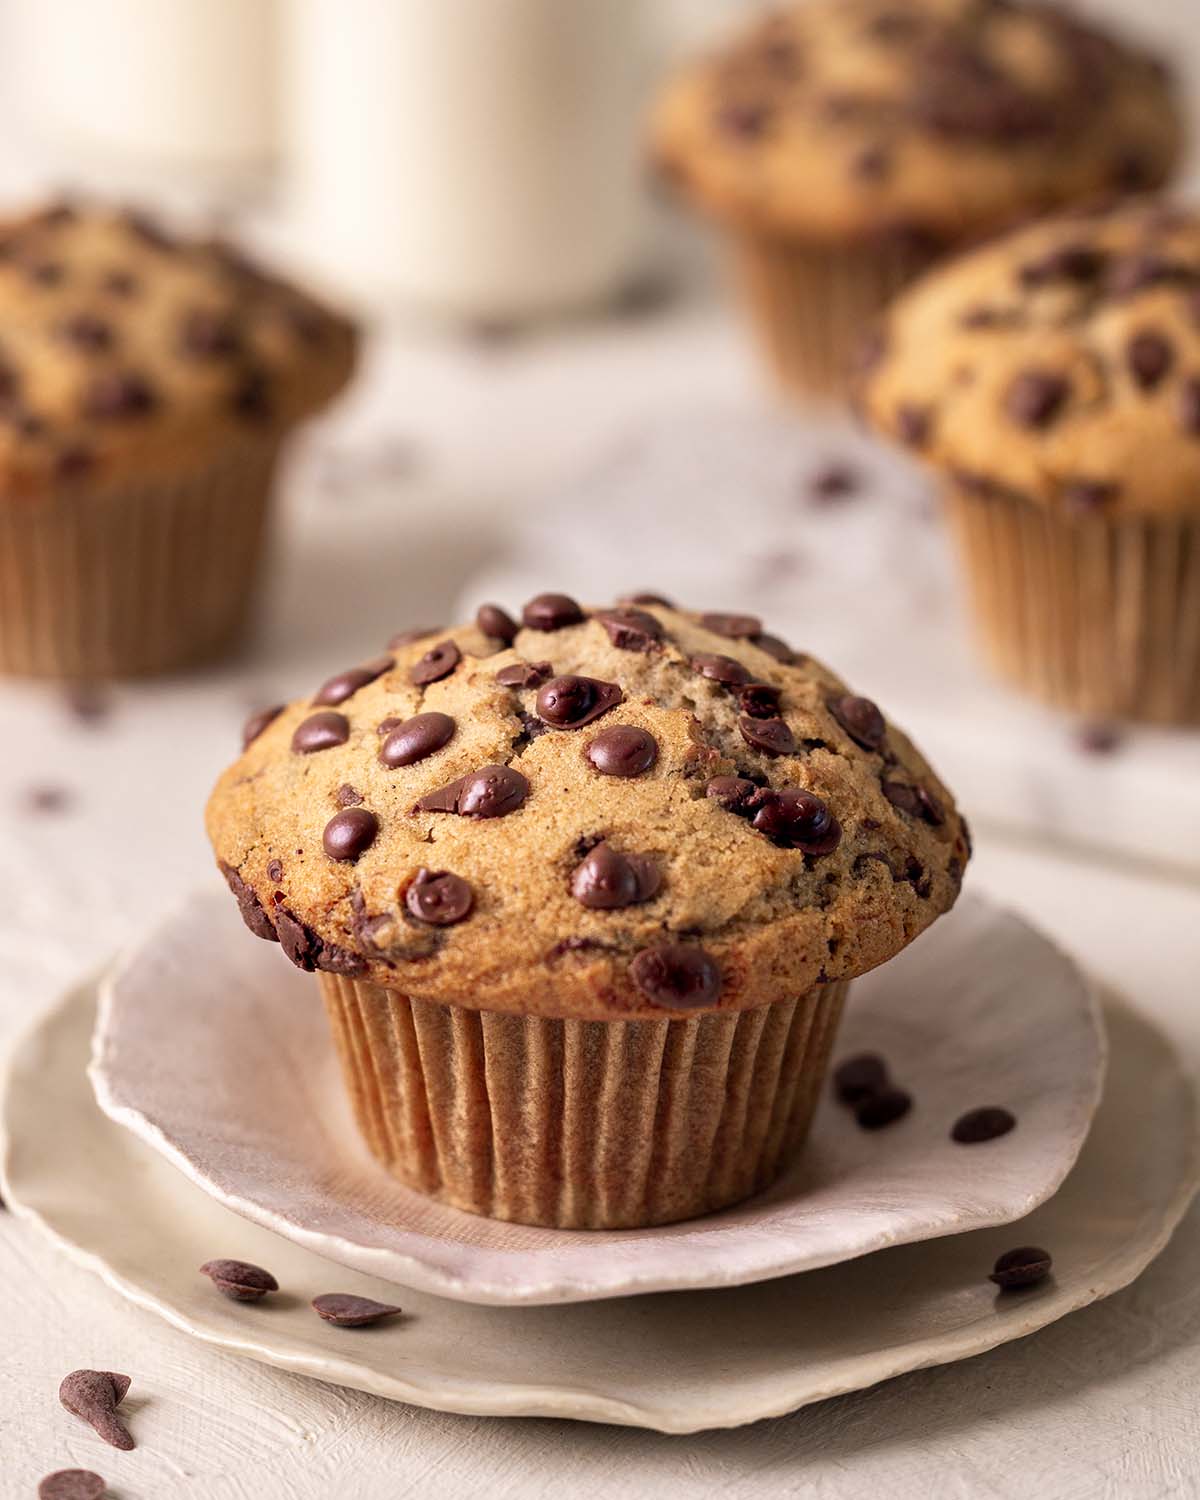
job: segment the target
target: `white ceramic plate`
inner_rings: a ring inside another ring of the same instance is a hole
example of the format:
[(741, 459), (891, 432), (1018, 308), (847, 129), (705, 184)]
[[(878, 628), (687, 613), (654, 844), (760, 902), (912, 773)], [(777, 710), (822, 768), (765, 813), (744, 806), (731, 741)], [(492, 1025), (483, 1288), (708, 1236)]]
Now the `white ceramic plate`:
[[(767, 1193), (726, 1213), (663, 1228), (600, 1233), (527, 1228), (467, 1215), (399, 1186), (366, 1154), (348, 1114), (313, 980), (290, 969), (276, 948), (249, 938), (224, 891), (197, 895), (126, 960), (104, 988), (92, 1075), (100, 1105), (228, 1207), (324, 1256), (381, 1278), (471, 1302), (533, 1305), (666, 1290), (737, 1285), (828, 1265), (888, 1246), (1017, 1220), (1054, 1192), (1077, 1157), (1099, 1098), (1104, 1062), (1103, 1034), (1090, 986), (1072, 962), (1020, 918), (971, 896), (904, 954), (855, 986), (837, 1053), (878, 1049), (917, 1101), (911, 1116), (881, 1132), (864, 1133), (831, 1097), (823, 1101), (810, 1146), (797, 1166)], [(949, 1140), (950, 1125), (967, 1108), (1001, 1104), (1018, 1115), (1018, 1128), (1003, 1139), (966, 1148)]]
[[(1021, 1224), (902, 1247), (808, 1274), (739, 1288), (536, 1308), (477, 1307), (403, 1290), (339, 1267), (231, 1213), (99, 1110), (83, 1076), (94, 1015), (95, 988), (85, 986), (38, 1026), (14, 1053), (0, 1113), (5, 1138), (0, 1160), (9, 1206), (127, 1298), (201, 1339), (279, 1367), (435, 1409), (486, 1415), (559, 1416), (685, 1432), (752, 1422), (923, 1367), (967, 1357), (1029, 1333), (1128, 1284), (1164, 1246), (1200, 1180), (1194, 1092), (1168, 1042), (1149, 1022), (1119, 1005), (1106, 1012), (1114, 1059), (1105, 1095), (1082, 1155), (1058, 1194)], [(411, 1317), (366, 1331), (337, 1330), (321, 1322), (306, 1305), (313, 1295), (335, 1289), (401, 1301)], [(282, 1283), (282, 1294), (254, 1306), (224, 1300), (193, 1268), (219, 1254), (269, 1265)], [(1045, 1245), (1055, 1257), (1055, 1278), (1024, 1294), (998, 1295), (985, 1277), (999, 1252), (1027, 1243)]]

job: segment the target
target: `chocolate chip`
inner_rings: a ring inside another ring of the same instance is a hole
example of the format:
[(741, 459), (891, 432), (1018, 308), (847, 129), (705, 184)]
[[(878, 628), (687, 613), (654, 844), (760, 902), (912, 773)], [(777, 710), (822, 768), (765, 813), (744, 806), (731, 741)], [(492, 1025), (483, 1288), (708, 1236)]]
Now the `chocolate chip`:
[(876, 1054), (864, 1053), (850, 1057), (839, 1064), (834, 1071), (834, 1083), (837, 1096), (844, 1104), (853, 1106), (885, 1090), (889, 1085), (889, 1074), (885, 1061)]
[(451, 872), (429, 870), (421, 867), (405, 894), (405, 907), (416, 920), (430, 925), (445, 926), (457, 924), (469, 914), (473, 906), (473, 891), (465, 879)]
[(328, 679), (322, 685), (313, 699), (314, 704), (333, 706), (340, 704), (364, 687), (377, 679), (395, 665), (392, 657), (384, 656), (357, 667), (347, 669)]
[(114, 330), (107, 320), (86, 312), (78, 312), (67, 318), (58, 326), (57, 335), (66, 343), (87, 353), (102, 353), (112, 349), (114, 342)]
[(1051, 1254), (1040, 1247), (1026, 1246), (1016, 1248), (1001, 1255), (995, 1262), (988, 1279), (1004, 1290), (1020, 1289), (1035, 1285), (1046, 1279), (1052, 1268)]
[(553, 671), (552, 664), (548, 661), (532, 663), (516, 663), (501, 669), (496, 675), (496, 682), (503, 686), (516, 689), (527, 689), (537, 687), (547, 681)]
[(896, 409), (894, 417), (897, 435), (904, 444), (915, 449), (923, 448), (927, 443), (932, 432), (933, 418), (931, 408), (906, 402), (899, 405)]
[(751, 825), (779, 847), (797, 849), (812, 855), (826, 855), (839, 845), (841, 837), (841, 826), (824, 801), (814, 793), (798, 788), (786, 788), (782, 790), (764, 789), (757, 792), (751, 803)]
[(132, 1451), (136, 1446), (133, 1438), (117, 1413), (117, 1408), (129, 1389), (131, 1377), (111, 1372), (92, 1370), (76, 1370), (66, 1376), (59, 1386), (59, 1400), (66, 1410), (89, 1424), (106, 1443), (123, 1451)]
[(509, 766), (488, 765), (428, 794), (417, 803), (417, 810), (453, 813), (463, 816), (487, 818), (504, 816), (520, 808), (529, 794), (529, 782), (520, 772)]
[(93, 1471), (78, 1469), (58, 1470), (46, 1476), (40, 1482), (38, 1488), (38, 1500), (101, 1500), (107, 1490), (106, 1481)]
[(951, 1132), (952, 1139), (957, 1143), (970, 1144), (986, 1142), (1005, 1135), (1015, 1128), (1017, 1122), (1015, 1116), (1006, 1109), (999, 1107), (981, 1107), (965, 1113), (955, 1123)]
[(761, 633), (754, 637), (754, 644), (773, 658), (783, 664), (795, 664), (798, 659), (794, 650), (784, 641), (775, 635), (767, 633)]
[(671, 1010), (700, 1010), (715, 1003), (721, 989), (721, 972), (716, 962), (702, 949), (693, 945), (669, 943), (639, 951), (631, 962), (629, 972), (634, 984), (652, 1003)]
[(455, 641), (447, 639), (429, 650), (409, 669), (409, 678), (414, 685), (425, 686), (443, 679), (452, 673), (462, 658)]
[(613, 645), (619, 649), (648, 653), (662, 640), (663, 629), (659, 621), (647, 612), (635, 609), (621, 609), (602, 612), (595, 617), (607, 632)]
[(624, 699), (619, 685), (588, 677), (567, 675), (554, 678), (539, 690), (536, 701), (537, 712), (541, 719), (553, 728), (563, 730), (577, 729), (595, 720), (619, 704)]
[(889, 176), (894, 166), (894, 155), (884, 145), (874, 144), (861, 149), (851, 158), (850, 169), (853, 176), (863, 182), (880, 182)]
[(1121, 486), (1115, 482), (1081, 479), (1065, 481), (1062, 492), (1063, 507), (1076, 514), (1083, 515), (1095, 514), (1102, 511), (1119, 497)]
[(760, 682), (750, 682), (741, 687), (739, 691), (739, 703), (743, 712), (753, 718), (766, 719), (777, 717), (782, 690), (771, 684)]
[(1142, 390), (1151, 391), (1157, 387), (1168, 373), (1174, 361), (1174, 348), (1163, 335), (1152, 330), (1140, 330), (1130, 340), (1126, 349), (1126, 358), (1130, 372), (1135, 382)]
[(602, 731), (587, 745), (585, 752), (586, 757), (595, 770), (604, 775), (628, 778), (640, 776), (654, 766), (658, 759), (659, 751), (657, 740), (647, 731), (636, 726), (618, 725)]
[(796, 744), (793, 733), (782, 718), (757, 719), (743, 714), (738, 721), (738, 727), (744, 740), (752, 747), (772, 756), (795, 754)]
[(580, 623), (584, 618), (583, 611), (576, 601), (569, 596), (558, 593), (545, 593), (536, 596), (525, 605), (522, 612), (522, 620), (525, 627), (546, 632), (554, 631)]
[(639, 592), (621, 598), (618, 602), (620, 606), (641, 605), (653, 605), (669, 609), (675, 609), (674, 604), (662, 595), (651, 592)]
[(260, 1266), (234, 1259), (219, 1258), (205, 1262), (200, 1268), (200, 1273), (209, 1277), (218, 1290), (231, 1299), (246, 1302), (258, 1301), (269, 1293), (279, 1290), (277, 1281), (271, 1273)]
[(91, 378), (83, 393), (82, 410), (85, 417), (98, 420), (123, 420), (145, 417), (156, 408), (158, 401), (154, 388), (146, 378), (136, 372), (104, 371)]
[(1058, 246), (1044, 254), (1040, 259), (1024, 264), (1018, 271), (1018, 278), (1025, 287), (1035, 288), (1056, 282), (1090, 283), (1100, 276), (1108, 260), (1104, 251), (1085, 244), (1068, 244)]
[(271, 420), (274, 414), (274, 404), (271, 392), (271, 383), (266, 371), (254, 368), (242, 371), (238, 376), (229, 398), (230, 408), (234, 414), (250, 422), (262, 423)]
[(269, 725), (283, 712), (285, 705), (281, 704), (264, 708), (250, 716), (245, 722), (242, 732), (242, 744), (244, 750), (262, 734)]
[(692, 658), (691, 663), (693, 670), (707, 678), (728, 687), (740, 687), (751, 681), (751, 674), (743, 664), (729, 656), (713, 653), (703, 653)]
[(65, 483), (77, 480), (91, 473), (96, 463), (96, 455), (93, 449), (80, 442), (72, 442), (60, 449), (54, 457), (54, 471), (56, 479)]
[(419, 714), (403, 722), (383, 721), (394, 725), (379, 749), (379, 759), (383, 765), (393, 768), (409, 765), (420, 761), (444, 747), (452, 738), (456, 729), (456, 720), (444, 713), (434, 711)]
[(1178, 408), (1180, 424), (1187, 435), (1200, 437), (1200, 377), (1192, 377), (1185, 381), (1180, 391)]
[(1060, 413), (1070, 394), (1068, 382), (1061, 376), (1046, 371), (1028, 370), (1017, 375), (1009, 387), (1005, 396), (1005, 408), (1012, 421), (1029, 428), (1040, 429), (1048, 427)]
[(288, 959), (298, 968), (306, 972), (317, 970), (353, 977), (364, 972), (366, 966), (361, 956), (336, 944), (326, 942), (311, 928), (283, 906), (277, 906), (275, 914), (276, 929), (281, 946)]
[(243, 341), (236, 321), (229, 313), (207, 307), (196, 307), (186, 312), (180, 329), (179, 342), (183, 354), (199, 359), (228, 358), (240, 353)]
[(278, 940), (275, 928), (253, 889), (244, 881), (236, 870), (224, 862), (219, 862), (219, 868), (237, 902), (241, 916), (247, 928), (260, 939), (274, 942)]
[(506, 611), (494, 604), (483, 604), (478, 610), (476, 616), (477, 627), (485, 636), (501, 641), (510, 646), (518, 632), (519, 626)]
[(379, 821), (375, 814), (362, 807), (352, 806), (339, 811), (328, 822), (323, 830), (322, 845), (327, 855), (337, 862), (354, 863), (372, 846), (379, 831)]
[(762, 622), (756, 617), (746, 614), (713, 612), (702, 614), (700, 621), (701, 626), (713, 633), (732, 639), (751, 639), (762, 634)]
[(829, 710), (837, 722), (856, 743), (867, 750), (876, 751), (882, 746), (886, 736), (886, 722), (881, 712), (873, 701), (864, 697), (848, 694), (836, 697), (828, 703)]
[(661, 888), (661, 873), (653, 861), (645, 856), (620, 854), (603, 841), (594, 847), (574, 871), (571, 882), (571, 893), (585, 908), (597, 910), (620, 909), (652, 899)]
[(292, 736), (291, 747), (295, 753), (310, 754), (343, 744), (348, 740), (350, 726), (347, 718), (339, 712), (329, 710), (310, 715), (298, 725)]
[(855, 1119), (860, 1128), (867, 1130), (876, 1130), (884, 1128), (904, 1117), (912, 1107), (912, 1097), (905, 1091), (896, 1087), (887, 1086), (862, 1099), (855, 1107)]
[(339, 1327), (354, 1328), (372, 1325), (384, 1319), (401, 1313), (402, 1309), (397, 1305), (381, 1303), (370, 1298), (349, 1294), (320, 1294), (312, 1300), (312, 1307), (323, 1320)]
[(714, 114), (714, 123), (719, 132), (736, 141), (745, 142), (756, 140), (765, 133), (771, 114), (765, 105), (751, 102), (730, 102), (720, 106)]
[(934, 826), (941, 826), (945, 820), (944, 811), (939, 802), (921, 786), (902, 783), (885, 779), (880, 785), (884, 796), (894, 807), (910, 816), (924, 820)]
[(705, 796), (715, 801), (725, 810), (741, 815), (749, 815), (751, 809), (751, 800), (761, 789), (753, 782), (747, 779), (731, 776), (719, 776), (709, 780), (705, 789)]
[(811, 499), (821, 504), (830, 504), (846, 500), (860, 491), (862, 482), (860, 473), (849, 464), (835, 461), (818, 470), (809, 482), (809, 492)]

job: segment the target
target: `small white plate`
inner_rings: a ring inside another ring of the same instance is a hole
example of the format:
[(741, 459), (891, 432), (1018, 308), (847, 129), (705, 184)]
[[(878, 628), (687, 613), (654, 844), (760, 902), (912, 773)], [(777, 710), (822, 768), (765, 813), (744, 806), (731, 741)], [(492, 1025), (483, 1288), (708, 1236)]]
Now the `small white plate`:
[[(1073, 962), (1021, 918), (971, 896), (910, 949), (855, 985), (836, 1053), (879, 1050), (917, 1102), (910, 1116), (881, 1132), (861, 1132), (848, 1112), (827, 1095), (802, 1160), (770, 1191), (718, 1216), (647, 1230), (584, 1232), (530, 1228), (471, 1216), (401, 1187), (368, 1156), (350, 1118), (313, 980), (289, 968), (277, 949), (248, 937), (226, 892), (198, 893), (129, 957), (103, 989), (92, 1076), (100, 1105), (224, 1205), (322, 1255), (389, 1281), (476, 1303), (535, 1305), (659, 1291), (739, 1285), (841, 1262), (885, 1247), (1013, 1221), (1055, 1192), (1081, 1149), (1102, 1088), (1105, 1041), (1091, 987)], [(971, 1147), (952, 1143), (949, 1130), (960, 1113), (980, 1105), (1007, 1106), (1020, 1122), (1008, 1136)]]
[[(85, 986), (39, 1024), (13, 1054), (1, 1108), (0, 1174), (9, 1206), (121, 1294), (201, 1339), (281, 1368), (434, 1409), (482, 1415), (570, 1417), (680, 1433), (752, 1422), (917, 1369), (968, 1357), (1025, 1335), (1130, 1283), (1164, 1246), (1200, 1182), (1194, 1091), (1168, 1041), (1145, 1019), (1119, 1005), (1106, 1010), (1114, 1057), (1104, 1099), (1079, 1162), (1056, 1196), (1018, 1225), (906, 1246), (808, 1274), (738, 1288), (539, 1308), (478, 1307), (406, 1291), (338, 1267), (228, 1211), (99, 1110), (83, 1075), (94, 1016), (95, 986)], [(306, 1305), (313, 1295), (335, 1289), (401, 1302), (410, 1317), (369, 1330), (339, 1330), (320, 1321)], [(194, 1268), (212, 1256), (236, 1256), (270, 1267), (284, 1290), (260, 1304), (234, 1304), (220, 1296)], [(1026, 1293), (997, 1294), (986, 1278), (996, 1255), (1031, 1242), (1054, 1254), (1054, 1278)]]

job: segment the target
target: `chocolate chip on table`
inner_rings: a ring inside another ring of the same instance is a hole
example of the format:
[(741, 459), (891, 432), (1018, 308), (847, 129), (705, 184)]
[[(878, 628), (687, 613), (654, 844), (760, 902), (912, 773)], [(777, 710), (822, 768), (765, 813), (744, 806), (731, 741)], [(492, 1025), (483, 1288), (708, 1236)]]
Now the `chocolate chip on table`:
[(277, 1280), (270, 1272), (257, 1265), (234, 1259), (218, 1258), (204, 1263), (200, 1268), (200, 1273), (209, 1277), (217, 1289), (232, 1300), (246, 1302), (259, 1301), (269, 1293), (279, 1290)]
[(275, 926), (260, 902), (254, 890), (231, 866), (221, 861), (219, 868), (237, 902), (244, 924), (256, 936), (267, 941), (279, 941)]
[(357, 692), (363, 687), (376, 680), (395, 664), (391, 656), (382, 656), (368, 663), (345, 670), (326, 680), (319, 689), (313, 700), (315, 705), (337, 706)]
[(782, 718), (754, 718), (743, 714), (738, 720), (738, 728), (744, 740), (754, 748), (768, 755), (777, 756), (794, 754), (797, 748), (793, 732)]
[(577, 602), (568, 595), (557, 593), (544, 593), (533, 597), (522, 609), (522, 620), (525, 627), (546, 632), (554, 631), (578, 624), (584, 619), (583, 611)]
[(405, 894), (405, 907), (413, 918), (424, 923), (437, 926), (453, 925), (464, 919), (473, 907), (473, 892), (467, 881), (452, 872), (430, 870), (421, 867)]
[(630, 976), (636, 986), (653, 1003), (671, 1011), (700, 1009), (716, 1003), (721, 987), (721, 972), (715, 960), (701, 948), (690, 944), (667, 943), (641, 950), (630, 963)]
[(887, 1064), (878, 1054), (861, 1053), (844, 1060), (835, 1068), (833, 1078), (837, 1096), (842, 1103), (853, 1106), (889, 1088), (890, 1079)]
[(904, 1117), (912, 1107), (912, 1098), (905, 1090), (892, 1086), (885, 1087), (860, 1100), (855, 1107), (855, 1119), (860, 1128), (873, 1131), (884, 1128)]
[(734, 658), (716, 653), (703, 653), (691, 658), (691, 666), (695, 672), (726, 687), (740, 687), (751, 681), (751, 674), (745, 666)]
[(339, 1327), (353, 1328), (369, 1326), (389, 1317), (400, 1314), (402, 1310), (399, 1306), (380, 1302), (370, 1298), (349, 1294), (332, 1293), (319, 1295), (312, 1300), (312, 1307), (323, 1320)]
[(552, 728), (563, 730), (578, 729), (600, 717), (623, 701), (622, 689), (616, 684), (584, 676), (567, 675), (554, 678), (539, 690), (536, 701), (537, 712), (541, 719)]
[(1033, 1286), (1046, 1279), (1052, 1268), (1051, 1254), (1040, 1247), (1024, 1246), (1006, 1252), (997, 1259), (988, 1278), (1003, 1290), (1014, 1290)]
[(128, 1376), (111, 1372), (81, 1369), (65, 1376), (59, 1387), (59, 1400), (67, 1411), (89, 1424), (107, 1444), (123, 1451), (132, 1451), (136, 1446), (133, 1437), (117, 1413), (117, 1408), (127, 1393), (131, 1382)]
[(93, 1471), (78, 1469), (66, 1469), (49, 1474), (40, 1481), (38, 1488), (38, 1500), (101, 1500), (107, 1490), (106, 1481)]
[(1066, 379), (1055, 373), (1030, 369), (1018, 374), (1009, 386), (1004, 399), (1005, 409), (1012, 420), (1022, 426), (1033, 429), (1044, 429), (1054, 422), (1068, 399), (1070, 387)]
[(648, 653), (662, 640), (663, 628), (653, 615), (641, 610), (630, 608), (599, 612), (595, 617), (606, 631), (613, 645), (619, 649)]
[(553, 671), (552, 664), (548, 661), (530, 663), (515, 663), (499, 670), (496, 675), (497, 684), (514, 689), (527, 689), (539, 686), (548, 680)]
[(622, 854), (612, 849), (606, 841), (594, 847), (576, 868), (571, 879), (571, 893), (585, 908), (596, 910), (610, 910), (623, 908), (650, 900), (660, 891), (662, 882), (661, 872), (655, 863), (646, 856)]
[(373, 844), (379, 832), (379, 821), (375, 814), (362, 807), (347, 807), (337, 813), (327, 822), (322, 835), (322, 845), (327, 855), (333, 860), (344, 863), (355, 863)]
[(519, 628), (516, 621), (502, 608), (494, 604), (485, 604), (479, 607), (476, 616), (476, 625), (485, 636), (501, 641), (507, 645), (511, 645), (517, 634)]
[(640, 776), (653, 767), (657, 761), (659, 753), (658, 742), (649, 732), (636, 726), (617, 725), (600, 732), (586, 747), (585, 756), (594, 769), (604, 775), (628, 778)]
[(940, 804), (924, 787), (885, 779), (881, 784), (881, 789), (886, 799), (899, 810), (935, 826), (941, 826), (945, 820), (944, 811)]
[(761, 789), (753, 782), (747, 779), (733, 776), (719, 776), (709, 780), (705, 789), (706, 797), (715, 801), (726, 810), (741, 815), (748, 815), (751, 810), (751, 801)]
[(434, 646), (421, 657), (409, 669), (409, 679), (415, 686), (425, 686), (449, 676), (461, 660), (461, 654), (455, 641), (447, 639)]
[(831, 714), (851, 738), (863, 748), (874, 751), (881, 747), (886, 736), (886, 722), (881, 712), (872, 700), (857, 695), (845, 694), (831, 700), (828, 705)]
[(814, 856), (830, 854), (841, 841), (841, 826), (824, 801), (816, 794), (800, 788), (786, 788), (781, 790), (763, 789), (756, 792), (750, 803), (751, 825), (779, 847), (796, 849)]
[(404, 721), (383, 721), (390, 726), (379, 752), (379, 762), (390, 768), (405, 766), (421, 761), (442, 748), (452, 739), (456, 729), (456, 720), (445, 713), (431, 711), (416, 715)]
[(1139, 331), (1130, 340), (1126, 349), (1126, 359), (1131, 375), (1140, 389), (1149, 392), (1155, 390), (1169, 372), (1174, 362), (1174, 350), (1169, 340), (1160, 333), (1148, 329)]
[(906, 402), (897, 407), (894, 417), (897, 435), (905, 445), (915, 449), (923, 448), (928, 442), (932, 432), (933, 418), (930, 408)]
[(454, 813), (463, 816), (486, 818), (503, 816), (516, 810), (523, 804), (529, 792), (529, 782), (520, 772), (509, 766), (488, 765), (422, 797), (417, 804), (417, 810)]
[(961, 1144), (973, 1144), (985, 1142), (1001, 1137), (1014, 1129), (1017, 1122), (1015, 1116), (1005, 1108), (988, 1106), (971, 1110), (960, 1117), (952, 1127), (951, 1136), (954, 1141)]
[(136, 372), (111, 370), (99, 373), (90, 380), (84, 390), (82, 408), (84, 417), (100, 420), (121, 420), (144, 417), (154, 410), (158, 403), (158, 396), (149, 381)]
[(718, 612), (712, 612), (701, 615), (700, 626), (713, 633), (731, 639), (751, 639), (762, 634), (762, 621), (753, 615)]
[(349, 721), (342, 713), (332, 710), (326, 710), (309, 716), (298, 725), (292, 736), (291, 747), (296, 753), (305, 754), (314, 753), (346, 743), (349, 736)]

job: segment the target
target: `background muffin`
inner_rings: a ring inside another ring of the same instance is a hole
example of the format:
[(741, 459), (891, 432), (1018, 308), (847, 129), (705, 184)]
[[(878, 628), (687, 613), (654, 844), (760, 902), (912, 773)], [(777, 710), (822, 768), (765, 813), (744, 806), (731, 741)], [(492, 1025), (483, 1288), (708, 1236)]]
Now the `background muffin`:
[(477, 1213), (566, 1227), (615, 1227), (680, 1219), (734, 1202), (768, 1183), (807, 1133), (848, 980), (890, 958), (955, 901), (968, 851), (966, 833), (945, 789), (901, 733), (821, 665), (793, 653), (750, 616), (685, 614), (653, 600), (585, 614), (571, 599), (547, 594), (525, 606), (522, 628), (491, 606), (475, 626), (435, 633), (328, 681), (313, 697), (251, 723), (247, 751), (219, 780), (207, 818), (217, 857), (252, 932), (280, 941), (292, 962), (318, 973), (359, 1122), (372, 1149), (403, 1181)]
[(1081, 713), (1172, 722), (1200, 721), (1200, 216), (1182, 209), (1142, 204), (1036, 226), (940, 270), (904, 296), (887, 320), (881, 362), (866, 386), (866, 405), (878, 425), (931, 462), (941, 473), (987, 657), (1005, 678), (1052, 704)]
[(762, 17), (723, 50), (681, 74), (665, 92), (654, 123), (654, 151), (665, 173), (689, 202), (721, 223), (731, 235), (736, 264), (767, 354), (782, 382), (802, 393), (842, 394), (864, 321), (936, 256), (1044, 211), (1104, 194), (1158, 186), (1168, 178), (1181, 152), (1181, 122), (1162, 64), (1099, 33), (1056, 7), (985, 0), (815, 0)]
[(180, 241), (133, 212), (61, 205), (0, 223), (0, 670), (21, 674), (86, 677), (159, 671), (207, 659), (231, 644), (244, 620), (261, 546), (275, 461), (285, 432), (341, 389), (352, 368), (354, 340), (350, 325), (218, 243)]

